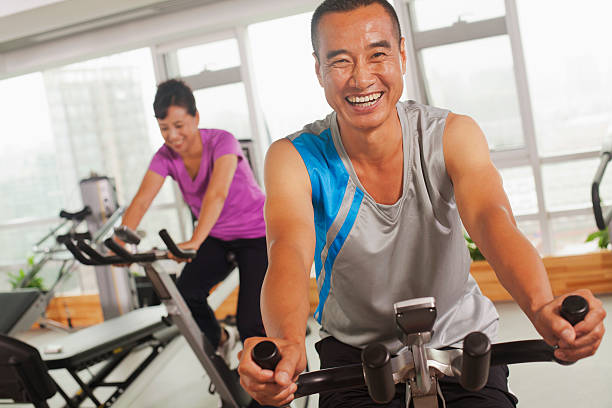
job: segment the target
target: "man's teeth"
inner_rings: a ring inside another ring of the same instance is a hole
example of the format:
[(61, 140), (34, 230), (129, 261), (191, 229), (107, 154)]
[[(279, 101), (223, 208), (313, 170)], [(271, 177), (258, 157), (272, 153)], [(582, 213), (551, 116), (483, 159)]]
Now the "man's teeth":
[(365, 106), (369, 106), (373, 105), (381, 96), (382, 94), (383, 93), (379, 92), (378, 93), (374, 93), (369, 95), (363, 96), (353, 96), (347, 97), (347, 99), (350, 103), (355, 104), (359, 104)]

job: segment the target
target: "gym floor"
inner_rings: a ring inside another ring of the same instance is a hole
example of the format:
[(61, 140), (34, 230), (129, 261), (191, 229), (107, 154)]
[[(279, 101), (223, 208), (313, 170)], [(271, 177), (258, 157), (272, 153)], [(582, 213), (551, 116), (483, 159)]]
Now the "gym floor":
[[(588, 406), (594, 408), (612, 407), (612, 394), (608, 375), (612, 372), (612, 334), (608, 333), (604, 338), (597, 355), (571, 366), (563, 367), (555, 364), (535, 363), (515, 365), (510, 368), (510, 387), (519, 399), (519, 407), (545, 407), (568, 408)], [(188, 408), (218, 406), (218, 399), (208, 392), (209, 381), (205, 373), (183, 338), (176, 338), (115, 404), (114, 407), (159, 408), (175, 407)], [(500, 341), (520, 340), (539, 338), (529, 321), (515, 304), (509, 302), (496, 304), (500, 317)], [(38, 330), (24, 333), (19, 337), (41, 348), (51, 343), (62, 334)], [(318, 339), (318, 324), (310, 320), (311, 333), (307, 339), (308, 358), (311, 369), (317, 369), (319, 362), (313, 345)], [(78, 387), (66, 372), (51, 372), (55, 379), (70, 393), (75, 392)], [(605, 327), (612, 327), (612, 294), (600, 296), (608, 313)], [(135, 355), (120, 366), (113, 378), (122, 379), (122, 370), (137, 363), (142, 356)], [(63, 399), (58, 394), (48, 402), (51, 408), (63, 406)], [(311, 396), (307, 407), (318, 407), (316, 396)], [(302, 407), (304, 400), (295, 406)]]

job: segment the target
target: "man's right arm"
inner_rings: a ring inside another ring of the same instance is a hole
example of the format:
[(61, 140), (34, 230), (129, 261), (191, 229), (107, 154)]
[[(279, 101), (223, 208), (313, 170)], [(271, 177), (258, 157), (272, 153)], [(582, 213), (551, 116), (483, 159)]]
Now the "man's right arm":
[(261, 310), (266, 333), (279, 347), (282, 358), (273, 374), (262, 375), (263, 370), (256, 368), (248, 356), (252, 348), (261, 338), (247, 340), (241, 360), (240, 372), (243, 385), (260, 403), (275, 405), (283, 405), (292, 399), (292, 393), (295, 389), (294, 379), (305, 367), (306, 361), (304, 340), (310, 307), (308, 298), (310, 271), (314, 256), (315, 242), (314, 216), (311, 200), (311, 186), (306, 168), (300, 156), (289, 140), (283, 139), (274, 143), (268, 151), (265, 166), (265, 177), (266, 195), (265, 214), (269, 263), (261, 294)]

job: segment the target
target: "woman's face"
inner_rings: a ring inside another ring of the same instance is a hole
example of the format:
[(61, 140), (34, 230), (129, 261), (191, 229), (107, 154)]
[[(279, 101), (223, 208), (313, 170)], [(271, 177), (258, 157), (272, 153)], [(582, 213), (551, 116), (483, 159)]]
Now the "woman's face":
[(190, 115), (185, 108), (171, 105), (168, 109), (167, 116), (163, 119), (157, 119), (160, 130), (166, 145), (179, 154), (183, 154), (189, 152), (190, 150), (199, 139), (200, 134), (198, 129), (199, 115), (197, 111), (195, 116)]

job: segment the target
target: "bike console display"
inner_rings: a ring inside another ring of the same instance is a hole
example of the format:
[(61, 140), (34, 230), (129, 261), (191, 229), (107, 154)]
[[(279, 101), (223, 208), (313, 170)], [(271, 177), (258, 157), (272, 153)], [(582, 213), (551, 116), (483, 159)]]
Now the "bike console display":
[(432, 297), (426, 297), (422, 298), (418, 298), (395, 303), (394, 307), (396, 323), (402, 332), (406, 335), (431, 332), (437, 316), (435, 304), (435, 299)]

